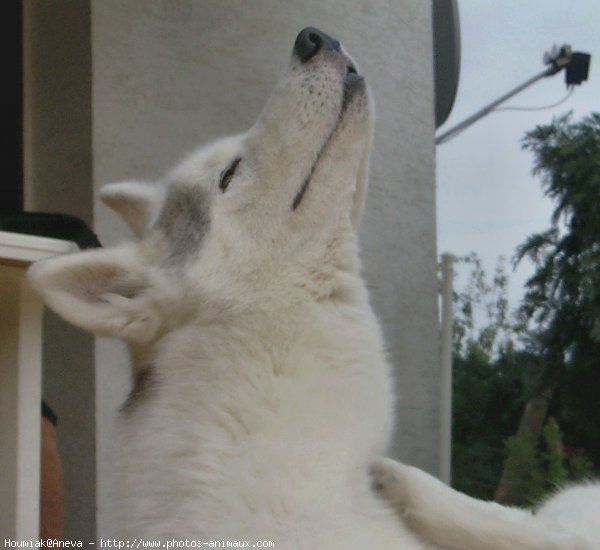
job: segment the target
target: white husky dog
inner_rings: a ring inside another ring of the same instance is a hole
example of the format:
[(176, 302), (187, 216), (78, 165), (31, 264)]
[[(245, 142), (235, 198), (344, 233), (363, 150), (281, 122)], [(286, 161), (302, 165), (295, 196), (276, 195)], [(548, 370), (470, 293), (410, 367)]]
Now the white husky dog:
[[(431, 549), (422, 534), (397, 516), (392, 506), (371, 489), (370, 465), (387, 447), (394, 409), (390, 375), (380, 330), (369, 303), (358, 260), (357, 233), (365, 198), (372, 125), (372, 109), (364, 78), (337, 41), (314, 28), (306, 28), (296, 39), (291, 62), (260, 117), (248, 132), (198, 150), (169, 173), (161, 183), (127, 182), (105, 186), (101, 198), (124, 218), (139, 239), (109, 249), (83, 252), (38, 263), (30, 270), (30, 280), (47, 304), (66, 319), (93, 333), (121, 338), (129, 345), (135, 385), (119, 416), (120, 440), (114, 466), (114, 535), (122, 539), (273, 540), (280, 549)], [(399, 485), (394, 481), (382, 494), (389, 497)], [(534, 548), (551, 548), (542, 542)]]

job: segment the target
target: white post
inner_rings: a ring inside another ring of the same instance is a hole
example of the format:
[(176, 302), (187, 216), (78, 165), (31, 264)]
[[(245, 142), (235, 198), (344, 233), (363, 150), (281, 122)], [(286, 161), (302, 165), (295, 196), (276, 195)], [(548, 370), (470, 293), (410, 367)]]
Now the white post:
[(442, 294), (441, 307), (442, 311), (441, 326), (441, 346), (440, 353), (441, 361), (440, 384), (440, 424), (439, 455), (440, 459), (439, 478), (449, 486), (451, 482), (451, 453), (452, 431), (452, 341), (453, 319), (453, 273), (454, 257), (449, 254), (443, 254), (441, 267), (442, 271)]
[(25, 273), (28, 265), (37, 260), (76, 250), (76, 246), (72, 243), (60, 240), (0, 231), (0, 472), (0, 536), (17, 540), (37, 540), (39, 536), (40, 495), (41, 405), (42, 362), (42, 324), (43, 304), (27, 283)]

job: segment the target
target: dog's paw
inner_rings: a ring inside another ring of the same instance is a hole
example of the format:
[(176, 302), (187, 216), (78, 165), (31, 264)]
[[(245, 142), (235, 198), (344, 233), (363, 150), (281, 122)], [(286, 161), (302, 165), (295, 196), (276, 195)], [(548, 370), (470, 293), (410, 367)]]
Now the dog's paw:
[(395, 469), (396, 463), (390, 459), (379, 457), (370, 462), (370, 474), (372, 482), (372, 487), (377, 493), (382, 492), (391, 484), (395, 483)]
[(410, 468), (393, 460), (386, 458), (375, 458), (370, 465), (370, 471), (372, 487), (377, 494), (392, 505), (398, 512), (403, 513), (410, 504), (411, 500), (411, 495), (409, 479), (410, 473)]

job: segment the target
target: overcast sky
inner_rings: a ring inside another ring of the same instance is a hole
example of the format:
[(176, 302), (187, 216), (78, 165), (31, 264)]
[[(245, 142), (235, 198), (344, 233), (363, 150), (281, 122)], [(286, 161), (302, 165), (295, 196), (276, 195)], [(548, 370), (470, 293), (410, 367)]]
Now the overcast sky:
[[(438, 250), (461, 256), (475, 250), (483, 259), (486, 267), (491, 272), (499, 255), (511, 259), (516, 247), (529, 235), (548, 227), (552, 203), (543, 196), (539, 178), (531, 176), (532, 154), (521, 150), (521, 141), (525, 133), (537, 125), (551, 122), (554, 117), (573, 109), (576, 120), (600, 108), (600, 2), (596, 0), (459, 0), (462, 50), (460, 82), (456, 101), (450, 117), (438, 133), (447, 130), (477, 110), (544, 69), (542, 55), (555, 44), (570, 44), (574, 50), (593, 54), (589, 80), (578, 87), (567, 101), (554, 109), (542, 111), (502, 111), (490, 114), (450, 141), (437, 147)], [(557, 102), (567, 94), (563, 72), (542, 80), (507, 102), (506, 106), (540, 107)], [(515, 306), (531, 268), (523, 267), (511, 274), (510, 297)]]

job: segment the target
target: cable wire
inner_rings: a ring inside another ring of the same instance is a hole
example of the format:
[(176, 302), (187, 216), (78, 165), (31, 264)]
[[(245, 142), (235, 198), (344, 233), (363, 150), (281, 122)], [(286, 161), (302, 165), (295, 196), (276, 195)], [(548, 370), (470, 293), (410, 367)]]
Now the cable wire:
[(560, 105), (568, 100), (571, 96), (575, 90), (575, 86), (571, 85), (567, 94), (559, 101), (552, 104), (541, 107), (531, 107), (517, 106), (511, 107), (511, 106), (495, 108), (492, 112), (507, 111), (541, 111), (551, 109)]

